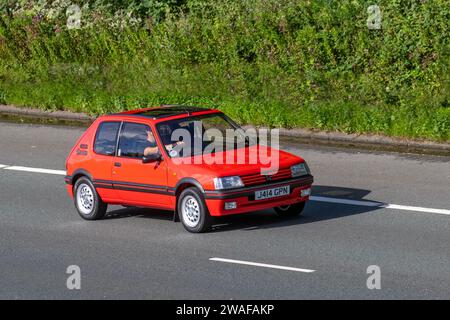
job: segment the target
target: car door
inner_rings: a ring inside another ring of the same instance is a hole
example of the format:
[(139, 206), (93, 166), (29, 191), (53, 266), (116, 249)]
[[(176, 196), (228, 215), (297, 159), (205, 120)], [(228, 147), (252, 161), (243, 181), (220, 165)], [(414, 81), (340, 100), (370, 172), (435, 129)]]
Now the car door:
[(148, 132), (153, 133), (152, 129), (147, 124), (134, 122), (123, 122), (119, 137), (117, 154), (113, 162), (113, 184), (119, 198), (125, 203), (136, 205), (140, 205), (160, 207), (165, 207), (169, 208), (172, 200), (167, 187), (167, 164), (164, 160), (148, 163), (143, 163), (144, 150), (148, 147)]

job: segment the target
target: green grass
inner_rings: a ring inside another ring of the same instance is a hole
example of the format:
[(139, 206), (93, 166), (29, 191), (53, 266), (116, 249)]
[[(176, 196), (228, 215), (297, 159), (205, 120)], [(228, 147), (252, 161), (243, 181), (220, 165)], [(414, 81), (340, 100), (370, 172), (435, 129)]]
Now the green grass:
[[(382, 30), (368, 30), (366, 25), (368, 1), (342, 1), (246, 0), (225, 2), (209, 1), (207, 6), (191, 5), (200, 1), (187, 1), (189, 5), (181, 11), (169, 13), (159, 22), (144, 26), (117, 28), (109, 26), (100, 19), (93, 28), (70, 30), (64, 29), (64, 19), (33, 21), (32, 17), (2, 15), (0, 22), (0, 103), (100, 114), (165, 103), (183, 103), (218, 108), (242, 123), (276, 127), (294, 128), (298, 127), (340, 131), (348, 133), (378, 133), (393, 136), (450, 141), (449, 8), (446, 1), (378, 1), (383, 13)], [(60, 32), (55, 32), (55, 25), (62, 26)]]

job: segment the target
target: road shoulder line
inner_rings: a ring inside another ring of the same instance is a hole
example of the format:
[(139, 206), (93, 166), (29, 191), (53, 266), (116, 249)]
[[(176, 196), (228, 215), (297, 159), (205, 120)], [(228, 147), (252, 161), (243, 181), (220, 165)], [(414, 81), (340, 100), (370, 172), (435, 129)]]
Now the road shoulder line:
[(66, 175), (66, 171), (60, 170), (54, 170), (48, 169), (36, 168), (17, 166), (10, 166), (0, 165), (0, 169), (16, 171), (28, 172), (35, 173), (40, 173), (58, 175)]
[(283, 270), (288, 271), (292, 271), (306, 273), (312, 273), (316, 270), (291, 267), (278, 265), (268, 264), (254, 262), (239, 260), (227, 259), (215, 257), (208, 260), (212, 261), (221, 262), (233, 264), (238, 264), (252, 266), (267, 268)]
[(398, 210), (418, 212), (429, 213), (441, 214), (446, 215), (450, 215), (450, 210), (444, 209), (428, 208), (422, 207), (401, 205), (384, 203), (380, 202), (366, 201), (355, 200), (335, 198), (324, 197), (316, 196), (310, 196), (310, 200), (313, 201), (333, 203), (352, 205), (373, 207), (377, 208), (381, 208)]

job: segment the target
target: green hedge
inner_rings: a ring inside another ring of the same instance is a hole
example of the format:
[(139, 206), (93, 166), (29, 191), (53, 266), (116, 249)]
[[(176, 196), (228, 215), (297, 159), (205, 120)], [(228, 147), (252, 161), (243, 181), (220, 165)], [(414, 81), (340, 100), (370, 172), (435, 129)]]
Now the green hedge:
[[(23, 11), (15, 12), (4, 7), (0, 22), (0, 102), (49, 109), (64, 109), (98, 114), (164, 103), (185, 103), (220, 108), (241, 122), (276, 127), (302, 127), (362, 133), (366, 132), (450, 141), (450, 57), (449, 34), (450, 8), (447, 0), (314, 1), (286, 0), (187, 1), (158, 1), (130, 2), (112, 1), (113, 6), (98, 5), (82, 11), (81, 29), (67, 30), (65, 10), (49, 18), (44, 9), (37, 9), (28, 3)], [(375, 2), (382, 9), (381, 30), (371, 30), (367, 27), (368, 7)]]

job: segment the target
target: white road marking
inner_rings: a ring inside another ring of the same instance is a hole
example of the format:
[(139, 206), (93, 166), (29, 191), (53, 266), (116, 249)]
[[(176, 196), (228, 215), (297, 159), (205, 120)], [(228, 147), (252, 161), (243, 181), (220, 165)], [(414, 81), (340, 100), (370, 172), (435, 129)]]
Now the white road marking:
[(66, 171), (60, 170), (54, 170), (38, 168), (25, 167), (19, 166), (7, 166), (2, 169), (7, 170), (19, 171), (37, 173), (51, 174), (55, 175), (66, 175)]
[(368, 201), (361, 201), (345, 199), (335, 198), (326, 197), (314, 196), (310, 196), (310, 200), (314, 201), (325, 202), (335, 203), (346, 204), (362, 206), (379, 207), (383, 205), (383, 203)]
[[(377, 208), (383, 208), (388, 209), (409, 211), (418, 212), (440, 214), (446, 215), (450, 215), (450, 210), (446, 209), (441, 209), (421, 207), (401, 205), (370, 201), (365, 201), (355, 200), (336, 198), (316, 196), (310, 196), (310, 200), (314, 201), (323, 202), (343, 204), (372, 207)], [(15, 166), (0, 164), (0, 169), (16, 171), (20, 171), (27, 172), (48, 174), (59, 175), (66, 175), (66, 171), (62, 170), (54, 170), (48, 169), (27, 167), (19, 166)]]
[(378, 208), (382, 208), (400, 210), (420, 212), (450, 215), (450, 210), (444, 209), (438, 209), (421, 207), (392, 204), (383, 203), (370, 201), (363, 201), (344, 199), (334, 198), (315, 196), (311, 196), (310, 200), (314, 201), (344, 204), (354, 205), (361, 206), (366, 206)]
[(291, 271), (307, 273), (311, 273), (316, 271), (315, 270), (298, 268), (290, 267), (285, 266), (268, 264), (252, 262), (247, 261), (237, 260), (227, 259), (214, 257), (209, 259), (211, 261), (215, 261), (228, 263), (245, 265), (261, 267), (268, 268), (284, 270)]
[(446, 215), (450, 215), (450, 210), (444, 209), (438, 209), (421, 207), (409, 206), (400, 205), (392, 204), (383, 204), (382, 206), (383, 208), (400, 210), (411, 211), (421, 212), (430, 213), (441, 214)]

